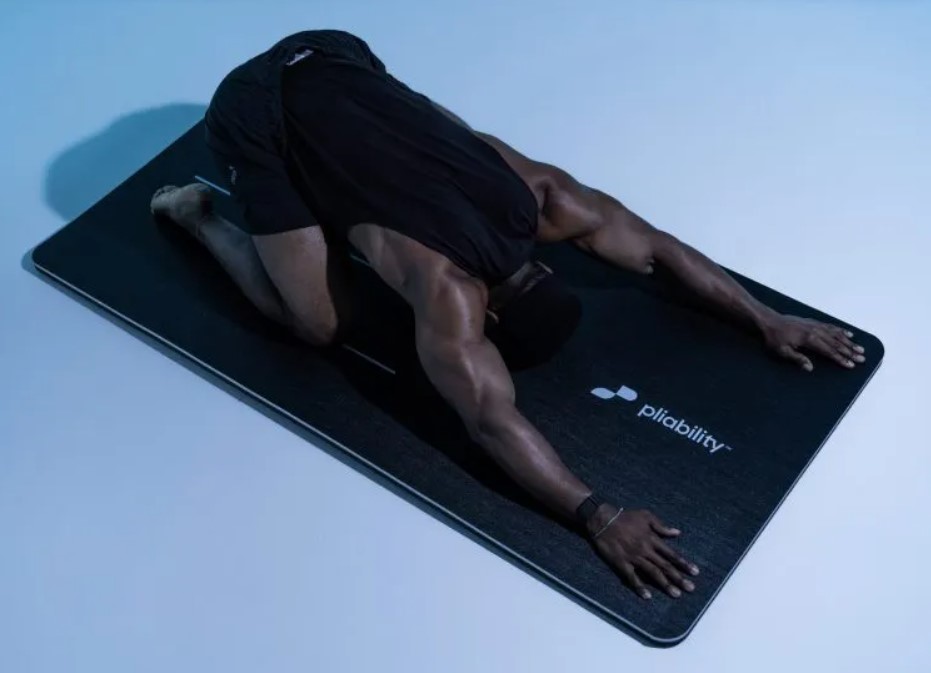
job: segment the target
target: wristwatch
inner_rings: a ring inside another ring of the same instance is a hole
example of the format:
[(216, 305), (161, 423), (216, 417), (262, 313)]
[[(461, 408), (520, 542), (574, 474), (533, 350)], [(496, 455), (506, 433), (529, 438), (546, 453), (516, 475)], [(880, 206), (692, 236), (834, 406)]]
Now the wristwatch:
[(592, 492), (576, 509), (575, 513), (578, 523), (585, 529), (588, 521), (598, 508), (604, 502), (596, 495)]

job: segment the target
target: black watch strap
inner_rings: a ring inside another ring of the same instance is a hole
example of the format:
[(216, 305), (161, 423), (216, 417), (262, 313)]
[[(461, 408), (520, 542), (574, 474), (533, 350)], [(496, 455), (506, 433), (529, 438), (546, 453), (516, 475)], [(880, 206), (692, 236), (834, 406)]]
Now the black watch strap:
[(588, 521), (598, 508), (603, 503), (601, 499), (592, 492), (576, 509), (576, 518), (578, 522), (583, 528), (586, 527)]

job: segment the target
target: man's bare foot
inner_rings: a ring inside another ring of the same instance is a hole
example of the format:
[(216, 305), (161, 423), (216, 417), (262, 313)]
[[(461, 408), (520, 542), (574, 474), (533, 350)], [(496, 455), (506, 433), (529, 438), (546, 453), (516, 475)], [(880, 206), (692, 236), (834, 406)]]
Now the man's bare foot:
[(150, 203), (150, 208), (153, 215), (169, 219), (182, 227), (198, 239), (200, 238), (199, 226), (202, 222), (212, 211), (212, 197), (210, 188), (206, 185), (196, 182), (182, 187), (167, 185), (160, 188), (154, 193)]

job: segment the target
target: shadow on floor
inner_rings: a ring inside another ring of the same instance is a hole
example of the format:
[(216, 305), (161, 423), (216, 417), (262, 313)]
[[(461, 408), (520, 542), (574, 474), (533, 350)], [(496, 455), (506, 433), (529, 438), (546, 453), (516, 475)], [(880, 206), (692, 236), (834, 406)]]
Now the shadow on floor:
[(204, 104), (175, 103), (128, 114), (119, 118), (98, 132), (65, 149), (48, 165), (44, 186), (44, 201), (68, 223), (73, 220), (170, 145), (203, 117), (206, 108)]

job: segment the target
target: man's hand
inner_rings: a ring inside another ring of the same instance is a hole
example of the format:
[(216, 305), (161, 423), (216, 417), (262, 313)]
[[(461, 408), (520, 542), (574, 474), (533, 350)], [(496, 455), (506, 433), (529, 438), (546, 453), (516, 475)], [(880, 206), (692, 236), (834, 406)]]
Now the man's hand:
[(762, 328), (764, 339), (767, 346), (778, 355), (796, 363), (808, 372), (814, 368), (811, 360), (799, 351), (803, 348), (819, 354), (832, 360), (846, 368), (853, 368), (855, 364), (865, 362), (864, 348), (852, 341), (853, 334), (840, 327), (801, 317), (777, 314), (766, 321)]
[[(597, 551), (628, 585), (644, 599), (653, 597), (644, 580), (653, 584), (677, 599), (683, 590), (690, 592), (696, 587), (686, 575), (698, 576), (699, 568), (685, 559), (667, 545), (663, 538), (675, 537), (681, 534), (679, 530), (665, 526), (655, 515), (645, 509), (621, 512), (593, 542)], [(603, 504), (588, 523), (590, 534), (596, 534), (617, 512), (617, 508)]]

